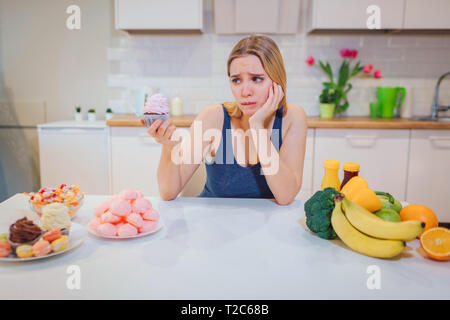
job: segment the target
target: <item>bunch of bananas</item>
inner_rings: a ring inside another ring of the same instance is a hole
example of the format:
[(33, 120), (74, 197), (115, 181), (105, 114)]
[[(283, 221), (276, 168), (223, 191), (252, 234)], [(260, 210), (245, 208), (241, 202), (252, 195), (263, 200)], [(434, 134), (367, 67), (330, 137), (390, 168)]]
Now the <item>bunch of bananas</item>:
[(331, 223), (334, 230), (341, 240), (348, 246), (355, 251), (368, 256), (380, 258), (391, 258), (396, 256), (402, 252), (406, 245), (404, 242), (413, 240), (421, 234), (425, 226), (421, 221), (413, 220), (398, 222), (385, 221), (359, 205), (348, 200), (341, 194), (335, 195), (335, 206), (331, 216)]

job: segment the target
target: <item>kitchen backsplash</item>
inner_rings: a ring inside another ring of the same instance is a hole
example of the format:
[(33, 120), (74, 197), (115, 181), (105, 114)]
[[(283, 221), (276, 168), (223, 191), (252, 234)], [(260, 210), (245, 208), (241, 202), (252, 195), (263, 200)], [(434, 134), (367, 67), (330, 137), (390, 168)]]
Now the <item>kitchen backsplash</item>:
[[(288, 102), (301, 105), (310, 117), (319, 115), (318, 98), (322, 86), (320, 82), (327, 80), (318, 68), (306, 66), (305, 60), (310, 54), (317, 60), (329, 61), (336, 70), (342, 61), (338, 51), (343, 48), (357, 49), (359, 53), (357, 59), (364, 63), (372, 63), (375, 69), (381, 69), (383, 78), (379, 80), (356, 78), (351, 81), (353, 88), (349, 93), (350, 106), (346, 115), (369, 115), (369, 102), (375, 100), (375, 86), (404, 86), (412, 95), (412, 115), (426, 115), (430, 113), (436, 83), (439, 76), (450, 69), (450, 35), (408, 35), (392, 33), (371, 35), (363, 34), (306, 34), (304, 9), (301, 15), (301, 24), (299, 33), (292, 35), (268, 35), (278, 43), (283, 56), (288, 77), (287, 94)], [(123, 33), (113, 38), (107, 53), (110, 69), (108, 77), (109, 97), (109, 105), (118, 113), (134, 112), (134, 98), (130, 90), (143, 85), (156, 88), (170, 97), (174, 97), (176, 90), (183, 100), (185, 113), (198, 113), (207, 105), (233, 100), (226, 72), (226, 61), (233, 46), (246, 35), (216, 35), (213, 30), (212, 11), (212, 0), (207, 0), (206, 4), (205, 17), (206, 29), (203, 34), (183, 35), (129, 34)], [(450, 104), (450, 80), (441, 85), (440, 98), (441, 103)]]

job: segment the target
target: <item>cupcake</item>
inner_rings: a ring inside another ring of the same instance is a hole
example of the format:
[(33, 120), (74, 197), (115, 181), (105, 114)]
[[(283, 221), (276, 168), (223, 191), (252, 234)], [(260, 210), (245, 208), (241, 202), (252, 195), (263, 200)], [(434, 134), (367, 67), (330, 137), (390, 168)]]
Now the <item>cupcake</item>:
[(45, 232), (53, 230), (60, 230), (61, 234), (65, 235), (69, 235), (69, 230), (71, 226), (71, 219), (69, 213), (69, 209), (64, 205), (60, 203), (53, 203), (48, 205), (47, 205), (42, 208), (42, 215), (39, 223), (41, 229)]
[(9, 235), (8, 240), (11, 245), (13, 252), (15, 252), (16, 248), (21, 245), (32, 245), (39, 240), (42, 233), (41, 228), (25, 217), (18, 220), (10, 226), (9, 231)]
[(161, 118), (163, 122), (169, 118), (169, 103), (167, 97), (160, 93), (158, 93), (151, 96), (147, 101), (144, 106), (142, 110), (144, 122), (148, 128), (154, 121)]

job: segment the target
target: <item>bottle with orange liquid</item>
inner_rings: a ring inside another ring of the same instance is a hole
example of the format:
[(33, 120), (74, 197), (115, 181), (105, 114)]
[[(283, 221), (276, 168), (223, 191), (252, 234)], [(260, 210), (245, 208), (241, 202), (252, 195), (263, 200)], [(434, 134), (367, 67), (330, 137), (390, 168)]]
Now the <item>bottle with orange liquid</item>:
[(340, 191), (340, 187), (341, 183), (338, 174), (339, 169), (340, 165), (340, 162), (336, 160), (325, 160), (324, 163), (325, 174), (322, 180), (321, 187), (322, 191), (323, 190), (328, 187), (331, 187), (338, 191)]

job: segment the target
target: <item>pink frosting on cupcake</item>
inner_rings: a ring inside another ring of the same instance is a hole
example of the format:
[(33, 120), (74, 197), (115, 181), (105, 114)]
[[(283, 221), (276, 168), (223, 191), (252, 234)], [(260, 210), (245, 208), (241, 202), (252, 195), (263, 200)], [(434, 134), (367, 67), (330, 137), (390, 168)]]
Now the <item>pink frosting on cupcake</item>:
[(143, 108), (142, 111), (143, 114), (149, 113), (152, 114), (168, 114), (169, 112), (169, 103), (167, 97), (160, 93), (158, 93), (153, 95), (148, 99)]

